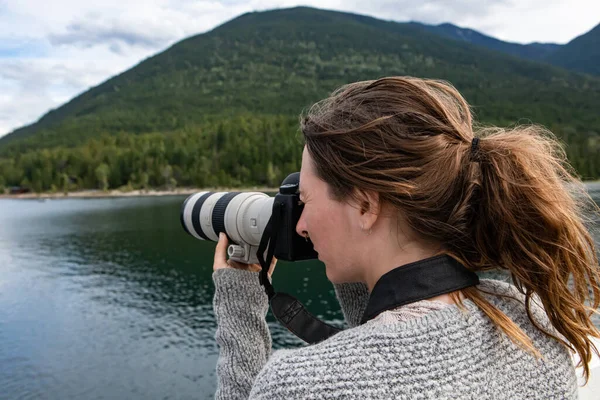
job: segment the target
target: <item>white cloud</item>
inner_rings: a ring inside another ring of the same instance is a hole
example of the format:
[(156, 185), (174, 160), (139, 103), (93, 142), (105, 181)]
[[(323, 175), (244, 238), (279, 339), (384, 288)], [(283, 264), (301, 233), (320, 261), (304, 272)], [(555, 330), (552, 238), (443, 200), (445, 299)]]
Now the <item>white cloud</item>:
[(12, 59), (4, 60), (0, 59), (0, 130), (8, 131), (35, 120), (41, 115), (49, 110), (67, 101), (84, 88), (92, 86), (114, 73), (114, 66), (109, 63), (95, 63), (87, 60), (39, 59)]
[(408, 0), (373, 0), (367, 5), (361, 0), (309, 0), (299, 3), (295, 0), (127, 0), (105, 0), (99, 4), (72, 0), (56, 0), (50, 3), (39, 0), (0, 1), (0, 136), (22, 125), (33, 122), (52, 107), (56, 107), (85, 90), (133, 66), (142, 60), (191, 35), (207, 31), (245, 12), (304, 5), (358, 13), (389, 20), (403, 21), (414, 20), (429, 23), (451, 22), (460, 26), (468, 27), (505, 40), (523, 43), (535, 41), (564, 43), (590, 29), (600, 21), (600, 3), (596, 0), (572, 0), (568, 3), (562, 0), (426, 0), (419, 2)]

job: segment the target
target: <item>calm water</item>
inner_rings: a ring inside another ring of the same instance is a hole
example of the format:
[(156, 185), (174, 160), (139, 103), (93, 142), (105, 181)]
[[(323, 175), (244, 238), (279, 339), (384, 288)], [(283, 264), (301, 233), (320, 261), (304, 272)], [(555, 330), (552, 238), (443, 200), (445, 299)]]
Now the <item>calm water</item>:
[[(217, 355), (214, 333), (216, 328), (212, 308), (213, 287), (211, 278), (214, 243), (198, 241), (185, 234), (179, 224), (179, 209), (184, 197), (82, 200), (0, 200), (0, 399), (212, 399), (215, 389), (214, 371)], [(280, 262), (274, 276), (275, 289), (296, 294), (312, 312), (326, 319), (339, 321), (342, 317), (321, 263), (316, 260), (297, 263)], [(297, 346), (301, 343), (270, 319), (275, 348)]]

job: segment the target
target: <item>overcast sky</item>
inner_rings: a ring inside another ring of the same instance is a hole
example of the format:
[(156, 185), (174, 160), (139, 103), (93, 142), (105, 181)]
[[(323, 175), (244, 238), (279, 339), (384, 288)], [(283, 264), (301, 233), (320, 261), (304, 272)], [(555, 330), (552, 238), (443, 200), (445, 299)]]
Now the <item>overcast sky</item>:
[(388, 20), (405, 21), (413, 20), (433, 24), (451, 22), (459, 26), (471, 28), (503, 40), (521, 43), (540, 42), (566, 43), (591, 29), (600, 22), (600, 0), (420, 0), (372, 0), (368, 2), (356, 0), (307, 0), (300, 2), (289, 0), (106, 0), (100, 2), (87, 2), (79, 0), (0, 0), (0, 137), (20, 126), (34, 122), (51, 108), (55, 108), (83, 91), (100, 83), (188, 36), (207, 31), (245, 12), (305, 5), (364, 14)]

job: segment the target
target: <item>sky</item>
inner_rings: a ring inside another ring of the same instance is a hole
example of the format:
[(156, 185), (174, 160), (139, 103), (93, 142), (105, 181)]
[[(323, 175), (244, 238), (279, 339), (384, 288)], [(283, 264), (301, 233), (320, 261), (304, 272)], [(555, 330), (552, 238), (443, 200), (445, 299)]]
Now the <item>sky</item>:
[(590, 30), (600, 22), (600, 0), (422, 0), (418, 2), (411, 0), (307, 0), (300, 2), (289, 0), (106, 0), (100, 2), (87, 2), (79, 0), (0, 0), (0, 136), (24, 125), (34, 122), (51, 109), (58, 107), (80, 93), (103, 82), (112, 76), (128, 69), (186, 37), (205, 32), (245, 12), (293, 7), (300, 5), (351, 12), (399, 22), (416, 21), (432, 24), (450, 22), (459, 26), (473, 29), (502, 40), (519, 43), (546, 42), (563, 44)]

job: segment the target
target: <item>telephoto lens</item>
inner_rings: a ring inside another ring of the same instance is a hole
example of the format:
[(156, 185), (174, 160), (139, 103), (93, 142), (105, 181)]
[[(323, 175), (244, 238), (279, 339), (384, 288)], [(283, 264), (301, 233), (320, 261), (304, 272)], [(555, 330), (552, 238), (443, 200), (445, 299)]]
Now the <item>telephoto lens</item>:
[(259, 262), (256, 255), (261, 238), (272, 212), (274, 198), (260, 192), (199, 192), (188, 197), (182, 205), (180, 217), (182, 226), (186, 232), (198, 239), (203, 240), (218, 241), (219, 232), (225, 232), (231, 242), (227, 250), (230, 259), (247, 264)]

